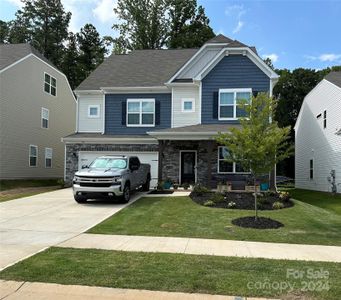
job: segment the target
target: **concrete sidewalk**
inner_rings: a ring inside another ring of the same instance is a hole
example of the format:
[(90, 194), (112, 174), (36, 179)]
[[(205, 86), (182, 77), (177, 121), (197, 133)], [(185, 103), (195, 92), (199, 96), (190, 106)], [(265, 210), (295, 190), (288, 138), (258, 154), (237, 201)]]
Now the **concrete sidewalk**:
[(152, 299), (173, 300), (247, 300), (261, 300), (266, 298), (248, 298), (229, 296), (187, 293), (140, 290), (97, 287), (70, 285), (65, 285), (46, 283), (6, 281), (0, 281), (0, 299), (13, 300), (19, 299), (22, 300), (38, 300), (42, 299), (57, 300), (61, 299), (72, 300), (110, 299), (113, 300), (148, 300)]
[(75, 236), (94, 226), (122, 209), (132, 203), (145, 194), (139, 192), (133, 195), (131, 201), (127, 204), (123, 204), (105, 201), (99, 202), (91, 202), (84, 204), (78, 204), (74, 201), (72, 189), (63, 189), (0, 203), (0, 270), (25, 258), (45, 249)]
[(201, 255), (230, 256), (256, 258), (280, 259), (333, 262), (341, 262), (341, 247), (333, 246), (306, 245), (278, 243), (254, 242), (227, 240), (202, 239), (194, 238), (158, 237), (96, 234), (95, 234), (82, 234), (56, 246), (60, 247), (83, 248), (90, 248), (110, 250), (153, 252), (176, 253)]

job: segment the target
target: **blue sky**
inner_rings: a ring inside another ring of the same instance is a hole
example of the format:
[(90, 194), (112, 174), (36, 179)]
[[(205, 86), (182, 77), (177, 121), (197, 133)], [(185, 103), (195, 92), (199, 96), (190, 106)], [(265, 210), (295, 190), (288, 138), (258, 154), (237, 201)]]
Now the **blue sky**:
[[(211, 21), (211, 25), (216, 34), (220, 33), (249, 45), (253, 45), (257, 47), (259, 54), (263, 57), (269, 56), (273, 60), (275, 67), (293, 69), (298, 67), (313, 68), (319, 69), (334, 65), (341, 65), (341, 0), (331, 1), (275, 1), (256, 1), (198, 0), (198, 3), (204, 6), (207, 14)], [(102, 35), (116, 35), (111, 28), (116, 19), (112, 9), (117, 0), (61, 0), (65, 8), (73, 14), (69, 30), (76, 31), (87, 22), (93, 23)], [(20, 0), (0, 0), (0, 20), (10, 20), (14, 18), (15, 11), (20, 7)]]

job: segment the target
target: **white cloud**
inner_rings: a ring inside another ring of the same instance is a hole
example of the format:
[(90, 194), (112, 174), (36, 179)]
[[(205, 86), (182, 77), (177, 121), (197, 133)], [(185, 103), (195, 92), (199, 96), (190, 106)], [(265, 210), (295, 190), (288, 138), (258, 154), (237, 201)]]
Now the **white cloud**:
[(275, 63), (278, 61), (279, 56), (277, 54), (273, 53), (271, 54), (266, 54), (262, 55), (263, 60), (264, 59), (268, 58), (271, 59), (272, 62)]
[(242, 28), (244, 26), (244, 22), (239, 20), (236, 26), (233, 30), (233, 34), (235, 34), (239, 32)]
[(97, 1), (97, 5), (96, 6), (94, 10), (93, 8), (93, 13), (96, 18), (99, 19), (100, 22), (105, 23), (109, 23), (111, 24), (115, 22), (116, 16), (113, 10), (117, 3), (117, 0), (99, 0), (101, 1)]
[(22, 0), (5, 0), (8, 2), (20, 8), (23, 6), (23, 2), (20, 1)]
[(236, 24), (232, 32), (234, 34), (238, 33), (242, 29), (245, 24), (245, 22), (241, 20), (241, 18), (246, 12), (246, 8), (245, 10), (244, 5), (239, 5), (235, 4), (233, 5), (227, 6), (225, 9), (225, 15), (232, 19), (235, 19), (237, 23)]
[(318, 60), (322, 62), (341, 62), (341, 54), (329, 53), (325, 53), (318, 56), (306, 55), (303, 56), (308, 60)]
[(232, 6), (227, 6), (225, 10), (225, 14), (228, 16), (237, 16), (238, 19), (240, 19), (242, 15), (244, 15), (246, 12), (245, 8), (244, 10), (244, 5), (230, 5)]

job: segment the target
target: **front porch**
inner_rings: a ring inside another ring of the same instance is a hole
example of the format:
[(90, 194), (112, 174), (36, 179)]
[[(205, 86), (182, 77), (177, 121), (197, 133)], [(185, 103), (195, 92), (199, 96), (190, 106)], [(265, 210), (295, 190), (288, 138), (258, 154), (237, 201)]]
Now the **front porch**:
[[(249, 176), (249, 172), (244, 172), (235, 164), (229, 166), (223, 165), (226, 164), (219, 154), (219, 146), (213, 137), (220, 132), (227, 132), (232, 127), (240, 126), (236, 124), (214, 124), (210, 125), (198, 125), (176, 128), (167, 129), (148, 133), (159, 141), (159, 181), (171, 180), (173, 183), (182, 184), (186, 183), (195, 184), (200, 184), (212, 188), (216, 188), (220, 182), (225, 185), (230, 184), (232, 190), (244, 190)], [(267, 181), (273, 188), (274, 177), (270, 181), (269, 176), (265, 176), (262, 182)]]

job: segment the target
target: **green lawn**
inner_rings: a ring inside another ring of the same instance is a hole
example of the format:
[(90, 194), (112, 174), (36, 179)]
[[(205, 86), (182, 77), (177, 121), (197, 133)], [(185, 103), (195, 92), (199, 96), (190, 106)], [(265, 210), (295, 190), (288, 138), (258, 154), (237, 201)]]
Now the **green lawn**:
[(317, 206), (336, 213), (340, 215), (341, 215), (341, 194), (333, 195), (330, 193), (314, 191), (309, 190), (297, 189), (291, 189), (287, 191), (289, 191), (293, 198), (313, 205)]
[(336, 214), (315, 206), (310, 205), (296, 200), (294, 207), (273, 211), (261, 211), (259, 216), (266, 216), (282, 222), (285, 226), (279, 229), (263, 230), (241, 228), (231, 224), (232, 219), (242, 216), (253, 215), (253, 211), (212, 208), (201, 206), (195, 203), (188, 197), (162, 197), (158, 198), (143, 198), (89, 230), (90, 233), (155, 236), (191, 237), (221, 239), (242, 240), (306, 244), (341, 245), (341, 217)]
[[(289, 293), (288, 288), (281, 291), (275, 288), (255, 288), (260, 283), (268, 282), (272, 283), (289, 282), (294, 286), (294, 290), (300, 294), (317, 297), (313, 299), (333, 299), (338, 300), (341, 294), (341, 264), (333, 263), (293, 261), (263, 259), (207, 256), (177, 254), (128, 252), (88, 249), (51, 248), (10, 267), (0, 273), (0, 279), (35, 282), (43, 282), (124, 288), (188, 292), (250, 296), (278, 297)], [(287, 278), (287, 268), (305, 272), (309, 269), (316, 271), (321, 268), (329, 273), (329, 277), (323, 279), (309, 279), (306, 275), (301, 279)], [(320, 285), (319, 281), (330, 290), (315, 291), (308, 293), (300, 290), (305, 287), (303, 281), (311, 282), (313, 286)]]
[(37, 179), (35, 180), (0, 180), (0, 191), (3, 191), (18, 188), (25, 188), (38, 187), (55, 186), (59, 185), (58, 183), (58, 179)]

